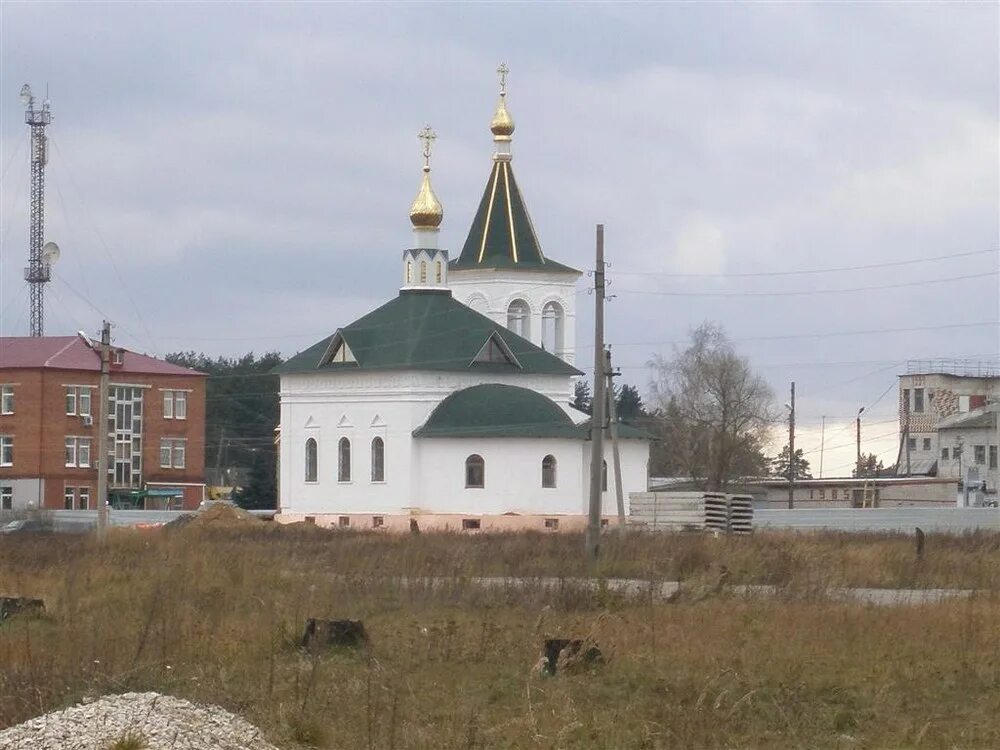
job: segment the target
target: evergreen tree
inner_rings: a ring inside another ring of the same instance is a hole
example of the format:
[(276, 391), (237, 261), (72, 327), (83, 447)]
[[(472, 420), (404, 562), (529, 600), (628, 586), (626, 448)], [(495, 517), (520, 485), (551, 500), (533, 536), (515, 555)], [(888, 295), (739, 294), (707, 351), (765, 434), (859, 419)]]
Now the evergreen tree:
[(205, 466), (211, 469), (245, 468), (249, 470), (248, 479), (240, 494), (256, 498), (253, 502), (262, 502), (269, 496), (270, 507), (274, 507), (275, 499), (276, 448), (274, 438), (279, 419), (279, 379), (272, 370), (284, 360), (279, 353), (273, 352), (259, 356), (249, 353), (238, 358), (212, 357), (202, 353), (182, 352), (168, 355), (167, 361), (206, 373)]
[(624, 384), (617, 390), (616, 397), (616, 408), (619, 419), (625, 421), (635, 421), (647, 416), (641, 397), (636, 387), (628, 384)]
[[(786, 444), (778, 455), (769, 460), (771, 474), (778, 477), (789, 478), (789, 446)], [(795, 450), (795, 473), (794, 475), (796, 479), (812, 479), (809, 461), (804, 458), (803, 450), (800, 448)]]
[(592, 399), (589, 381), (583, 380), (576, 380), (574, 387), (574, 395), (572, 403), (573, 407), (587, 414), (592, 414)]

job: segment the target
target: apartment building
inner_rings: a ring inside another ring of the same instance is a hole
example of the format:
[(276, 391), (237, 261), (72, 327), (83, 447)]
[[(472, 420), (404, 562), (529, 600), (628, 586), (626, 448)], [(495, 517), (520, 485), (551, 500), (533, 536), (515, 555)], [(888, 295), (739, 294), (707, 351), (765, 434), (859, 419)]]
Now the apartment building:
[[(954, 454), (956, 440), (967, 417), (979, 417), (992, 409), (992, 404), (1000, 399), (1000, 372), (994, 364), (951, 360), (908, 362), (907, 373), (899, 376), (899, 416), (900, 450), (898, 469), (900, 475), (934, 475), (960, 478), (958, 472), (959, 462)], [(981, 441), (970, 443), (963, 439), (969, 456), (982, 458), (982, 466), (985, 471), (992, 455), (996, 454), (996, 436), (979, 423), (984, 417), (965, 427), (976, 431), (969, 439)]]
[[(91, 509), (98, 508), (96, 456), (100, 356), (95, 343), (81, 335), (52, 337), (0, 337), (0, 510), (43, 509)], [(205, 377), (202, 373), (121, 348), (112, 349), (107, 421), (109, 454), (108, 469), (109, 501), (114, 505), (145, 508), (195, 508), (204, 496)]]

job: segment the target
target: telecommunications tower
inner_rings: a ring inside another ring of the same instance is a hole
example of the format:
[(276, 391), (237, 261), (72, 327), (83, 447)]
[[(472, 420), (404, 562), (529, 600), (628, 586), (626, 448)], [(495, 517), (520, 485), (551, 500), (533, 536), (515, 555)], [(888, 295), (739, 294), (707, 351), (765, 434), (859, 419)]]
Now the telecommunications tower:
[(41, 337), (44, 331), (44, 285), (51, 278), (51, 265), (59, 258), (59, 247), (54, 243), (44, 243), (44, 172), (48, 159), (48, 147), (45, 129), (52, 119), (48, 97), (43, 101), (40, 108), (36, 108), (36, 101), (29, 85), (25, 83), (20, 92), (22, 104), (26, 107), (25, 122), (30, 126), (31, 140), (30, 160), (31, 166), (30, 228), (29, 235), (29, 260), (24, 275), (30, 289), (30, 337)]

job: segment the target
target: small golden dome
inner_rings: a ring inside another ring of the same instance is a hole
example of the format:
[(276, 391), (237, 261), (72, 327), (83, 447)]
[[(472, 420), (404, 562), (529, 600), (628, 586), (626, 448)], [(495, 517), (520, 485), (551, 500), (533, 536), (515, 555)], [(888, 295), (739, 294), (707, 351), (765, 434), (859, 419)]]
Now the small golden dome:
[(491, 122), (490, 129), (496, 140), (504, 139), (509, 140), (515, 128), (514, 122), (506, 108), (505, 101), (505, 94), (501, 92), (501, 97), (495, 114)]
[(410, 220), (414, 227), (435, 228), (439, 226), (443, 219), (443, 207), (434, 192), (430, 180), (430, 167), (425, 165), (421, 187), (411, 206), (409, 214)]

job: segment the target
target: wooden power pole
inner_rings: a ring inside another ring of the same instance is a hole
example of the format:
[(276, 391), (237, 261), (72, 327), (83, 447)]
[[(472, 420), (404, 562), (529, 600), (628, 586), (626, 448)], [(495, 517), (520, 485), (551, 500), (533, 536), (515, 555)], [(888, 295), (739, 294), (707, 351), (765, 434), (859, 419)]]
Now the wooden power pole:
[(108, 414), (110, 359), (110, 324), (105, 320), (102, 325), (100, 351), (101, 364), (97, 416), (97, 458), (96, 463), (98, 475), (97, 480), (97, 531), (99, 540), (105, 541), (109, 522), (108, 499)]
[(612, 367), (610, 347), (606, 351), (605, 364), (607, 396), (609, 423), (609, 430), (612, 446), (618, 521), (618, 534), (624, 534), (626, 523), (618, 432), (618, 418), (613, 379), (616, 374)]
[(602, 502), (603, 433), (606, 401), (605, 390), (604, 313), (605, 288), (604, 247), (604, 224), (598, 224), (596, 228), (596, 244), (594, 278), (595, 282), (595, 321), (594, 364), (591, 433), (592, 448), (588, 524), (585, 537), (585, 550), (588, 563), (596, 560), (599, 553), (599, 543)]
[(793, 380), (791, 384), (790, 397), (789, 428), (789, 472), (788, 495), (788, 509), (794, 509), (794, 486), (797, 464), (795, 450), (795, 384)]

